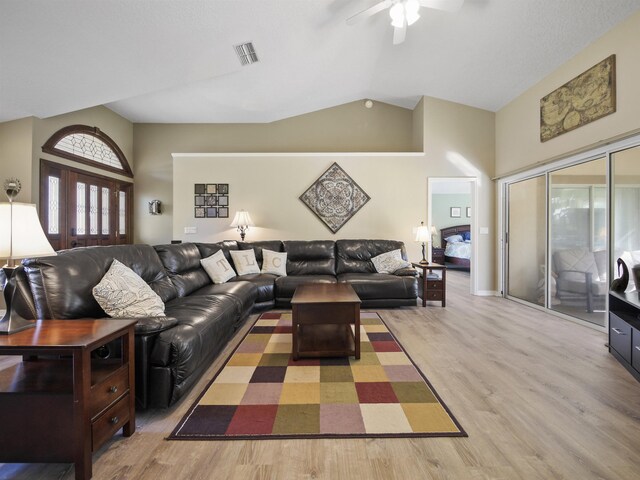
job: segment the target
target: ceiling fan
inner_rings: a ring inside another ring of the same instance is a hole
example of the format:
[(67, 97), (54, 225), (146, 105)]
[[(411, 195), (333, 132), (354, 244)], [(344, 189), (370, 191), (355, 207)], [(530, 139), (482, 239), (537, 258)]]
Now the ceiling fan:
[(450, 12), (455, 12), (459, 10), (464, 2), (464, 0), (383, 0), (378, 3), (350, 17), (346, 21), (349, 26), (389, 8), (389, 14), (391, 18), (391, 24), (394, 28), (393, 44), (396, 45), (405, 41), (407, 27), (416, 22), (420, 17), (419, 10), (421, 6), (427, 8), (435, 9)]

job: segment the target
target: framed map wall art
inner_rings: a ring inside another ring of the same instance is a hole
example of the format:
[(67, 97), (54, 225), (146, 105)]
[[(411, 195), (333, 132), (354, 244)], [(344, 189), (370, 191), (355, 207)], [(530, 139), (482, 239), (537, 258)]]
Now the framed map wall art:
[(610, 114), (616, 112), (616, 55), (611, 55), (594, 66), (544, 97), (540, 101), (540, 141), (544, 142)]
[(229, 218), (229, 184), (217, 183), (208, 183), (206, 184), (194, 184), (194, 218)]
[(366, 193), (337, 163), (333, 163), (299, 198), (334, 234), (355, 215), (370, 199)]

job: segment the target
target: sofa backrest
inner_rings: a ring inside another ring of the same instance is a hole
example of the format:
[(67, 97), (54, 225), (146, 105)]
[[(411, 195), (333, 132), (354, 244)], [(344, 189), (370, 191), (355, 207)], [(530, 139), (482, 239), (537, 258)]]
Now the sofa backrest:
[(238, 250), (238, 242), (234, 241), (227, 240), (215, 243), (197, 243), (195, 244), (200, 252), (202, 259), (206, 258), (216, 253), (218, 251), (222, 249), (226, 259), (232, 264), (232, 259), (229, 250)]
[(240, 242), (238, 242), (238, 246), (240, 250), (246, 250), (253, 249), (255, 253), (256, 259), (260, 267), (262, 267), (263, 257), (262, 250), (265, 249), (277, 252), (283, 252), (283, 246), (282, 241), (278, 240), (272, 240), (270, 241)]
[(283, 241), (284, 252), (287, 252), (287, 275), (336, 275), (335, 254), (335, 241)]
[(336, 240), (337, 270), (337, 274), (350, 273), (375, 273), (376, 269), (371, 261), (371, 258), (393, 250), (400, 249), (404, 260), (408, 260), (403, 242), (391, 240)]
[(23, 260), (23, 266), (28, 282), (36, 312), (36, 317), (41, 319), (50, 318), (66, 319), (88, 317), (98, 318), (106, 315), (94, 298), (92, 292), (93, 287), (99, 283), (115, 259), (123, 263), (145, 280), (164, 302), (176, 297), (177, 291), (168, 276), (154, 248), (148, 245), (121, 245), (113, 246), (84, 247), (61, 251), (55, 256)]
[(183, 243), (179, 244), (157, 245), (154, 247), (172, 282), (176, 286), (178, 297), (183, 297), (202, 287), (211, 283), (210, 277), (202, 267), (200, 261), (202, 257), (199, 248), (193, 243)]

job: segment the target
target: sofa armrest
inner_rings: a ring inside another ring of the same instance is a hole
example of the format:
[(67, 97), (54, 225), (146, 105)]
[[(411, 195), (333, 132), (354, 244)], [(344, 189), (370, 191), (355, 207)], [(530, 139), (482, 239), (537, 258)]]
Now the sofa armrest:
[(402, 276), (418, 276), (418, 273), (414, 268), (410, 267), (405, 267), (407, 268), (403, 268), (396, 270), (393, 274), (393, 275)]
[(178, 323), (178, 319), (171, 317), (145, 317), (141, 318), (137, 318), (138, 322), (135, 326), (135, 335), (147, 335), (159, 333), (172, 327)]

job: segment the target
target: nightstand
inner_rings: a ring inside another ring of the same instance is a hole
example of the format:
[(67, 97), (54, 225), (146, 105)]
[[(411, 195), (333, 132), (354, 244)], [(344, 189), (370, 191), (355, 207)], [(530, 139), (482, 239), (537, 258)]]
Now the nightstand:
[(433, 247), (432, 245), (432, 262), (443, 265), (445, 264), (445, 258), (444, 253), (445, 249), (440, 247)]
[(446, 307), (446, 266), (434, 263), (425, 264), (417, 263), (412, 263), (413, 267), (421, 269), (419, 284), (419, 294), (422, 299), (422, 306), (426, 307), (427, 300), (432, 301), (441, 301), (441, 306)]

